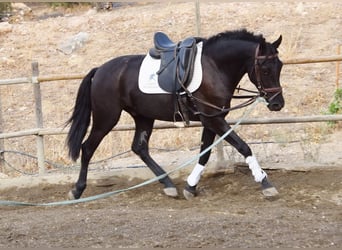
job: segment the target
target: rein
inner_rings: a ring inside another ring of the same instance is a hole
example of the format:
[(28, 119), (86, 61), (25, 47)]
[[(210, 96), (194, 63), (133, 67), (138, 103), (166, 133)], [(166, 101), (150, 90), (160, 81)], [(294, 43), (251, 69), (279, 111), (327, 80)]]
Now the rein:
[(255, 94), (253, 95), (238, 95), (240, 96), (233, 95), (233, 98), (238, 99), (252, 98), (256, 96), (260, 96), (258, 91), (249, 90), (244, 88), (242, 88), (238, 86), (236, 89), (239, 93), (240, 90), (243, 91)]
[[(201, 115), (205, 117), (209, 117), (209, 118), (218, 116), (229, 112), (230, 111), (243, 108), (248, 106), (255, 102), (255, 100), (259, 97), (261, 97), (259, 95), (237, 96), (233, 96), (233, 98), (238, 98), (242, 99), (245, 98), (249, 98), (249, 100), (235, 106), (228, 108), (223, 107), (221, 108), (215, 105), (193, 96), (189, 91), (188, 96), (192, 102), (194, 108), (192, 108), (188, 106), (186, 107), (195, 115)], [(195, 104), (194, 105), (194, 101), (196, 101), (203, 104), (216, 110), (218, 110), (218, 112), (213, 114), (208, 114), (201, 111), (198, 111)]]

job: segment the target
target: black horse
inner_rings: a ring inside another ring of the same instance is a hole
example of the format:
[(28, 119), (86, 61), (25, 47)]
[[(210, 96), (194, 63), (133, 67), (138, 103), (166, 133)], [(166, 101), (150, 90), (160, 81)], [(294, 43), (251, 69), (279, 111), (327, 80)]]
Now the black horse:
[[(174, 94), (156, 94), (152, 95), (143, 93), (138, 87), (139, 69), (146, 55), (127, 55), (112, 59), (101, 66), (93, 69), (85, 76), (79, 88), (73, 114), (68, 121), (71, 125), (67, 139), (70, 157), (75, 161), (82, 150), (80, 175), (74, 187), (69, 194), (70, 199), (79, 199), (86, 187), (88, 164), (99, 144), (117, 123), (123, 110), (130, 114), (133, 118), (136, 126), (132, 149), (158, 177), (166, 172), (153, 160), (149, 153), (149, 141), (155, 120), (175, 121), (175, 109)], [(188, 111), (188, 120), (193, 121), (200, 121), (203, 126), (201, 152), (212, 144), (216, 135), (220, 136), (230, 129), (225, 119), (230, 110), (230, 103), (236, 88), (243, 75), (247, 73), (250, 80), (256, 87), (260, 96), (264, 97), (267, 102), (270, 111), (280, 111), (285, 104), (279, 79), (282, 66), (277, 49), (282, 39), (281, 35), (274, 43), (268, 43), (262, 35), (256, 35), (244, 29), (242, 30), (222, 32), (207, 39), (201, 38), (196, 38), (196, 42), (203, 42), (201, 63), (203, 71), (201, 85), (194, 93), (185, 93), (181, 98), (183, 104)], [(260, 183), (264, 194), (268, 196), (276, 195), (277, 191), (269, 181), (267, 175), (260, 167), (250, 148), (236, 133), (232, 132), (224, 139), (244, 156), (254, 177), (255, 181)], [(183, 193), (187, 199), (196, 195), (196, 188), (205, 165), (209, 161), (210, 150), (200, 158), (187, 180)], [(171, 178), (167, 176), (159, 180), (164, 186), (164, 194), (171, 196), (177, 196), (177, 190)], [(83, 142), (89, 123), (92, 115), (92, 127), (88, 138)], [(181, 120), (178, 116), (176, 120)]]

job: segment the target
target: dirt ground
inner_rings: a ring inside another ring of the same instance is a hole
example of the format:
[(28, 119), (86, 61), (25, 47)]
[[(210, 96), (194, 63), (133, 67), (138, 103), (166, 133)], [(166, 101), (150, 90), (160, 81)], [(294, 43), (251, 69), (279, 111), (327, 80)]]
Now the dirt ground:
[[(50, 207), (14, 207), (0, 206), (0, 247), (253, 247), (342, 247), (342, 167), (341, 123), (334, 130), (325, 125), (302, 125), (294, 124), (265, 128), (256, 126), (251, 129), (242, 129), (238, 132), (244, 138), (257, 141), (253, 148), (281, 195), (276, 200), (266, 200), (248, 170), (241, 166), (236, 167), (234, 174), (227, 171), (205, 174), (199, 185), (199, 196), (189, 202), (181, 196), (176, 200), (163, 195), (162, 186), (156, 183), (96, 201), (73, 205)], [(39, 60), (41, 75), (70, 74), (85, 72), (115, 56), (134, 53), (144, 53), (150, 48), (153, 33), (158, 30), (166, 31), (175, 40), (194, 34), (195, 28), (194, 3), (163, 4), (159, 3), (127, 6), (110, 11), (96, 11), (87, 7), (66, 10), (61, 8), (49, 9), (41, 5), (31, 6), (33, 11), (23, 17), (13, 18), (0, 35), (0, 79), (31, 76), (31, 60)], [(269, 2), (203, 3), (201, 5), (201, 34), (206, 37), (227, 30), (245, 27), (257, 33), (262, 33), (270, 41), (276, 40), (281, 33), (284, 38), (279, 52), (282, 59), (312, 56), (328, 56), (336, 53), (336, 45), (342, 43), (341, 36), (342, 4), (338, 2)], [(278, 113), (268, 113), (262, 107), (255, 112), (254, 116), (290, 116), (322, 114), (331, 100), (335, 86), (335, 63), (304, 65), (286, 65), (282, 72), (282, 82), (286, 104), (285, 109)], [(47, 176), (20, 179), (7, 168), (0, 175), (0, 200), (9, 200), (39, 203), (63, 201), (76, 178), (76, 174), (56, 176), (53, 171)], [(2, 128), (6, 133), (35, 127), (34, 105), (31, 86), (1, 86), (1, 96), (3, 121)], [(70, 114), (79, 81), (42, 84), (44, 120), (44, 127), (58, 127), (66, 121)], [(84, 197), (129, 187), (147, 180), (139, 174), (127, 177), (110, 173), (106, 183), (90, 178)], [(153, 137), (152, 147), (187, 147), (198, 146), (201, 130), (191, 130), (186, 135), (179, 129), (172, 137), (163, 131)], [(65, 165), (69, 164), (63, 138), (56, 139), (51, 136), (45, 138), (47, 158)], [(89, 40), (74, 53), (66, 55), (58, 49), (59, 44), (81, 31), (89, 33)], [(130, 146), (131, 136), (115, 134), (114, 142), (100, 149), (99, 158), (127, 150)], [(20, 138), (6, 141), (4, 148), (35, 153), (35, 140)], [(31, 164), (15, 155), (13, 159), (15, 168), (25, 171), (37, 171), (36, 164)], [(180, 193), (187, 175), (183, 173), (173, 177)], [(164, 166), (174, 157), (160, 153), (153, 157)], [(140, 164), (125, 157), (116, 161), (121, 166)], [(259, 145), (260, 140), (281, 142), (276, 145), (272, 143)], [(179, 154), (187, 158), (190, 153), (186, 151)], [(12, 156), (5, 155), (10, 162)], [(229, 155), (239, 161), (235, 155)]]
[[(280, 193), (278, 200), (266, 200), (247, 169), (243, 167), (237, 167), (234, 173), (220, 173), (204, 175), (199, 185), (199, 195), (189, 202), (182, 197), (175, 199), (169, 198), (162, 194), (162, 186), (156, 182), (140, 188), (115, 195), (105, 199), (73, 205), (50, 207), (0, 207), (0, 247), (175, 247), (323, 247), (342, 247), (342, 193), (341, 170), (288, 171), (280, 170), (267, 171)], [(12, 200), (31, 202), (47, 202), (64, 200), (71, 184), (46, 184), (28, 188), (13, 188), (1, 190), (0, 197)], [(143, 179), (130, 179), (113, 177), (114, 185), (106, 187), (92, 184), (87, 187), (84, 197), (128, 187), (143, 182)], [(183, 188), (184, 180), (176, 177), (175, 182), (179, 189)]]

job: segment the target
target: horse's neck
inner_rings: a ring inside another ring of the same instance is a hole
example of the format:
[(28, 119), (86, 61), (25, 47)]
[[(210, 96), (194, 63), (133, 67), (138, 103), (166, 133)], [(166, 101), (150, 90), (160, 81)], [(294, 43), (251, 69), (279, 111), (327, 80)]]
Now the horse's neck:
[(236, 42), (232, 41), (231, 44), (227, 43), (227, 48), (219, 54), (220, 59), (219, 59), (224, 68), (225, 74), (229, 74), (229, 78), (233, 81), (233, 83), (237, 85), (245, 74), (248, 73), (254, 58), (255, 51), (254, 47), (256, 47), (252, 43), (248, 42)]

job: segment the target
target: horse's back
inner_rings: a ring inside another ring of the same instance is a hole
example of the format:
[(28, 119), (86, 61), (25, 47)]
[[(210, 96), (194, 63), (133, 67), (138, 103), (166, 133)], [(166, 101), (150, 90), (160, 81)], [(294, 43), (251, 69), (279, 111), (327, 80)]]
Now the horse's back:
[(106, 62), (99, 67), (93, 78), (92, 87), (92, 92), (104, 92), (103, 95), (107, 91), (119, 91), (120, 85), (132, 84), (137, 84), (138, 80), (140, 66), (144, 58), (144, 55), (127, 55), (114, 58)]
[(125, 76), (125, 73), (129, 71), (131, 74), (132, 72), (130, 71), (136, 72), (138, 75), (140, 66), (144, 58), (144, 55), (126, 55), (124, 56), (120, 56), (112, 59), (106, 62), (98, 68), (98, 70), (95, 75), (93, 79), (98, 79), (98, 78), (102, 79), (109, 78), (107, 77), (112, 78), (115, 76), (122, 77), (120, 76)]

